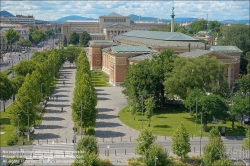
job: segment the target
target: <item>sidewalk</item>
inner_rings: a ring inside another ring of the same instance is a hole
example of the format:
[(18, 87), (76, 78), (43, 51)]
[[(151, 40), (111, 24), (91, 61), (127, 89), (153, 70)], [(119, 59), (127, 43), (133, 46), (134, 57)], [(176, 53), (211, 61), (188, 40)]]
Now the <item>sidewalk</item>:
[[(42, 141), (47, 141), (47, 139), (53, 139), (54, 141), (61, 142), (65, 142), (67, 138), (67, 142), (72, 142), (73, 136), (74, 135), (73, 128), (74, 124), (71, 117), (71, 105), (73, 98), (73, 93), (75, 85), (75, 68), (69, 68), (70, 65), (71, 64), (68, 63), (64, 64), (65, 68), (60, 69), (60, 77), (57, 85), (56, 86), (54, 93), (51, 98), (47, 103), (47, 107), (46, 107), (44, 116), (41, 125), (35, 129), (36, 138), (33, 144), (43, 143), (45, 143)], [(66, 79), (64, 79), (63, 75), (66, 75)], [(63, 81), (65, 81), (65, 85), (63, 85)]]

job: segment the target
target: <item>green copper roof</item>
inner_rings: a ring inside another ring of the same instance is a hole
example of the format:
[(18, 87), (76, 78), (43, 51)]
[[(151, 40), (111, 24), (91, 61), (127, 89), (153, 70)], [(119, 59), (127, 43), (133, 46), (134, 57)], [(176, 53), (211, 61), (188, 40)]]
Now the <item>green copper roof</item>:
[(117, 46), (113, 46), (112, 49), (113, 52), (150, 52), (150, 50), (145, 46), (126, 46), (121, 45)]
[(242, 52), (238, 47), (234, 46), (213, 46), (209, 49), (212, 50), (217, 51), (232, 52)]
[(191, 37), (182, 33), (178, 32), (167, 32), (151, 31), (133, 30), (134, 31), (130, 31), (122, 35), (123, 36), (128, 36), (141, 38), (154, 39), (158, 40), (173, 41), (198, 41), (200, 40)]

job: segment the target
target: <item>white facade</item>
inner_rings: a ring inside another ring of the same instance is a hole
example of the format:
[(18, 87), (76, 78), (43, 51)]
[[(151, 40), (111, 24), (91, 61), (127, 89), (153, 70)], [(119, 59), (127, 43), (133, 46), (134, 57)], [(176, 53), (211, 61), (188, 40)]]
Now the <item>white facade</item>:
[(28, 16), (18, 15), (15, 17), (9, 17), (1, 16), (0, 18), (0, 22), (4, 22), (6, 24), (19, 24), (26, 25), (30, 24), (31, 25), (35, 25), (35, 18), (32, 16)]
[[(20, 36), (19, 41), (18, 41), (15, 43), (13, 43), (12, 48), (13, 48), (17, 47), (16, 48), (20, 47), (20, 44), (22, 40), (29, 40), (29, 33), (23, 28), (12, 28), (15, 30), (19, 33)], [(10, 28), (2, 28), (0, 32), (0, 50), (2, 51), (6, 51), (10, 49), (10, 45), (7, 45), (5, 38), (5, 32)]]

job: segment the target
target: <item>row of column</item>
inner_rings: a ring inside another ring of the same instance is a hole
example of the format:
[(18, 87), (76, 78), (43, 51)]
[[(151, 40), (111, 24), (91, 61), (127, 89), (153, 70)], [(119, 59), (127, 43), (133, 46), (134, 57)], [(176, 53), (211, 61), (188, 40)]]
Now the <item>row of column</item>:
[(122, 30), (123, 31), (119, 30), (110, 30), (112, 31), (107, 31), (107, 36), (108, 40), (110, 40), (114, 38), (114, 37), (122, 34), (127, 32), (127, 29), (126, 31)]

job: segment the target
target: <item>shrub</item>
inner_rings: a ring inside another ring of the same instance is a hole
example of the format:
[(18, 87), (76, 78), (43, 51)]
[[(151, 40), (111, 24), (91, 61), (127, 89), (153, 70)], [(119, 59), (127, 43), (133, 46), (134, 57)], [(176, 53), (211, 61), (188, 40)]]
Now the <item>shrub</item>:
[(20, 158), (17, 157), (13, 158), (7, 158), (7, 166), (16, 166), (22, 164), (25, 160), (25, 158)]
[(95, 135), (95, 131), (93, 126), (92, 126), (88, 128), (87, 131), (87, 135)]
[(12, 146), (12, 145), (16, 145), (18, 141), (18, 136), (17, 131), (18, 133), (17, 129), (15, 129), (9, 139), (8, 141), (7, 139), (7, 145)]

